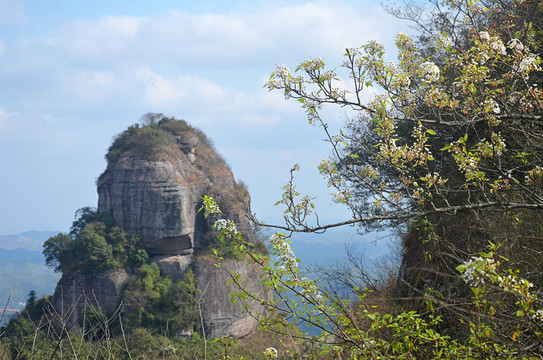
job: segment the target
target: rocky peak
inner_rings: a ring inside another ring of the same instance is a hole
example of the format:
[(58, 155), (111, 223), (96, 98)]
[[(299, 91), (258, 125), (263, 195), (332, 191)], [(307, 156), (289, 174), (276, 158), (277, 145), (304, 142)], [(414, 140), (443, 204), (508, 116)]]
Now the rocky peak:
[[(254, 234), (247, 217), (250, 201), (249, 193), (243, 185), (236, 182), (224, 160), (217, 154), (204, 134), (183, 121), (152, 114), (145, 126), (133, 125), (116, 137), (106, 156), (109, 165), (97, 181), (99, 198), (98, 203), (98, 212), (110, 212), (119, 227), (130, 234), (139, 236), (152, 261), (158, 265), (163, 276), (168, 276), (175, 280), (180, 280), (187, 269), (192, 269), (199, 287), (205, 287), (205, 304), (203, 314), (206, 332), (212, 337), (229, 336), (242, 337), (251, 333), (256, 327), (256, 322), (245, 313), (241, 305), (231, 305), (228, 294), (232, 290), (226, 286), (228, 274), (215, 268), (209, 258), (200, 254), (217, 238), (210, 225), (199, 210), (203, 195), (214, 196), (226, 218), (236, 221), (239, 229), (247, 240), (254, 241)], [(53, 297), (53, 303), (65, 314), (70, 308), (73, 314), (80, 314), (84, 305), (83, 299), (90, 294), (103, 294), (95, 296), (95, 303), (101, 306), (109, 313), (118, 308), (124, 283), (130, 277), (129, 273), (116, 271), (99, 274), (68, 274), (63, 276)], [(230, 267), (240, 273), (248, 276), (246, 284), (251, 291), (266, 296), (254, 266), (230, 259)], [(255, 312), (265, 313), (261, 305), (255, 304)], [(104, 287), (103, 291), (96, 291), (96, 287)]]
[[(111, 211), (118, 225), (126, 231), (141, 236), (149, 254), (158, 256), (191, 254), (195, 249), (206, 245), (204, 236), (211, 228), (198, 213), (201, 197), (205, 195), (213, 195), (228, 206), (222, 209), (232, 218), (238, 220), (246, 235), (253, 236), (246, 216), (250, 200), (248, 193), (244, 187), (236, 182), (226, 163), (214, 150), (204, 135), (181, 120), (164, 119), (153, 127), (130, 129), (118, 136), (110, 148), (107, 156), (109, 165), (98, 181), (98, 212)], [(152, 138), (161, 143), (149, 143), (147, 149), (139, 149), (141, 138)]]

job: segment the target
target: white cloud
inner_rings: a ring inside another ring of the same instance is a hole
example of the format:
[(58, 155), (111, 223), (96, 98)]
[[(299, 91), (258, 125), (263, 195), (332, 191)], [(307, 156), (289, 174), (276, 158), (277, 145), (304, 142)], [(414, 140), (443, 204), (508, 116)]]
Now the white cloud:
[(212, 101), (219, 101), (225, 97), (225, 93), (219, 85), (198, 76), (181, 76), (173, 79), (159, 75), (148, 68), (140, 68), (135, 70), (135, 76), (138, 81), (143, 83), (145, 100), (152, 106), (166, 106), (174, 104), (191, 104), (195, 106), (208, 103)]
[(144, 17), (120, 16), (107, 16), (95, 21), (80, 20), (67, 24), (61, 32), (46, 42), (60, 46), (59, 51), (64, 51), (76, 58), (97, 58), (128, 61), (168, 60), (181, 66), (226, 68), (250, 66), (278, 61), (301, 61), (304, 57), (323, 56), (341, 57), (345, 48), (362, 45), (371, 39), (382, 40), (391, 40), (395, 32), (395, 25), (382, 27), (382, 19), (386, 15), (380, 6), (357, 8), (338, 2), (309, 2), (299, 5), (254, 9), (249, 12), (232, 12), (225, 14), (191, 14), (179, 11), (173, 11), (165, 15)]
[(62, 44), (67, 47), (71, 54), (80, 57), (114, 57), (120, 54), (126, 55), (130, 55), (130, 48), (133, 44), (133, 40), (137, 38), (147, 20), (142, 18), (127, 16), (106, 16), (95, 22), (86, 21), (80, 20), (73, 23), (64, 28), (60, 40), (48, 38), (47, 42), (51, 44)]

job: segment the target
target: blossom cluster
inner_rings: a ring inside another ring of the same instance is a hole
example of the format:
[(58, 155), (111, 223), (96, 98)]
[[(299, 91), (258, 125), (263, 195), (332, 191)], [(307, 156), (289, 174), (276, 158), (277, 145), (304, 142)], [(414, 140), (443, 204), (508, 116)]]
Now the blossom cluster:
[(298, 264), (298, 260), (295, 255), (290, 245), (287, 241), (284, 234), (276, 233), (270, 237), (270, 241), (276, 254), (281, 262), (290, 270), (297, 269)]
[(449, 38), (447, 34), (442, 34), (438, 37), (437, 42), (438, 46), (444, 49), (449, 49), (453, 44), (452, 40)]
[(219, 206), (217, 204), (212, 197), (206, 196), (202, 197), (203, 203), (202, 209), (203, 208), (205, 212), (205, 217), (209, 216), (210, 215), (217, 215), (221, 213)]
[(279, 266), (277, 270), (280, 275), (287, 275), (287, 279), (283, 280), (294, 291), (299, 294), (300, 298), (303, 302), (314, 306), (314, 311), (325, 311), (325, 306), (326, 298), (321, 292), (316, 281), (308, 278), (304, 276), (300, 276), (298, 272), (298, 260), (295, 256), (290, 245), (287, 241), (284, 234), (276, 233), (270, 237), (270, 243), (272, 244), (274, 252), (278, 259), (283, 265)]
[(541, 322), (543, 322), (543, 310), (541, 309), (539, 309), (529, 314), (530, 317), (534, 320)]
[(537, 60), (536, 56), (532, 54), (528, 54), (527, 56), (522, 59), (516, 68), (518, 72), (526, 81), (529, 77), (530, 72), (534, 70), (539, 69), (537, 65)]
[(334, 203), (343, 204), (347, 202), (349, 197), (351, 197), (351, 193), (349, 188), (345, 188), (338, 191), (333, 194), (333, 199)]
[(518, 277), (517, 272), (510, 270), (505, 271), (502, 276), (498, 274), (498, 265), (493, 258), (484, 257), (478, 256), (480, 257), (473, 257), (459, 267), (457, 269), (463, 272), (461, 278), (472, 287), (481, 287), (487, 282), (498, 286), (504, 289), (504, 291), (522, 296), (523, 299), (527, 299), (533, 302), (538, 297), (529, 290), (534, 287), (533, 283), (525, 279)]
[(481, 31), (479, 34), (479, 38), (481, 39), (483, 43), (487, 43), (494, 52), (501, 55), (506, 55), (506, 48), (502, 41), (498, 37), (492, 36), (486, 31)]
[(278, 357), (278, 351), (273, 347), (269, 347), (265, 349), (264, 354), (267, 357), (271, 359), (274, 359)]
[(524, 48), (523, 44), (522, 43), (519, 39), (513, 38), (515, 39), (511, 39), (508, 44), (509, 48), (510, 48), (515, 52), (519, 53), (523, 52)]
[(224, 233), (227, 237), (232, 238), (236, 237), (239, 233), (236, 226), (235, 222), (228, 220), (224, 219), (220, 219), (215, 222), (214, 227), (215, 231), (216, 230)]
[(276, 66), (275, 72), (273, 73), (268, 82), (266, 86), (269, 90), (280, 89), (284, 87), (287, 81), (286, 82), (287, 79), (290, 75), (290, 70), (284, 65), (279, 65), (281, 66)]
[(499, 114), (501, 110), (500, 107), (496, 101), (492, 99), (487, 99), (484, 104), (485, 111), (488, 113), (492, 113)]
[(464, 263), (465, 268), (464, 272), (461, 277), (463, 278), (466, 283), (473, 287), (482, 287), (485, 283), (485, 279), (487, 275), (488, 271), (494, 272), (496, 268), (496, 265), (493, 259), (489, 258), (476, 257), (472, 257), (470, 260)]
[(518, 289), (522, 286), (528, 289), (533, 287), (533, 283), (526, 280), (513, 275), (509, 274), (505, 276), (497, 276), (495, 280), (499, 286), (503, 288), (507, 291), (519, 292)]
[(440, 76), (440, 70), (438, 66), (432, 62), (431, 61), (427, 61), (423, 63), (422, 62), (421, 67), (423, 71), (423, 77), (424, 75), (427, 81), (428, 82), (435, 82), (439, 80)]
[(501, 133), (492, 133), (492, 144), (488, 141), (483, 138), (475, 147), (478, 148), (479, 153), (481, 157), (492, 158), (496, 156), (502, 156), (506, 149), (506, 144), (504, 139)]

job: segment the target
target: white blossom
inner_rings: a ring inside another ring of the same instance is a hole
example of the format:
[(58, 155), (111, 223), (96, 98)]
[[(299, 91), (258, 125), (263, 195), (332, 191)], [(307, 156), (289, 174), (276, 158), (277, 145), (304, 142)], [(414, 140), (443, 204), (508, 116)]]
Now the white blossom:
[(523, 77), (524, 79), (528, 79), (529, 75), (529, 72), (533, 70), (536, 66), (535, 61), (536, 63), (536, 58), (534, 55), (530, 55), (524, 58), (523, 58), (519, 64), (517, 69)]
[(498, 53), (502, 55), (505, 55), (506, 53), (506, 48), (503, 43), (500, 39), (492, 39), (491, 43), (490, 44), (493, 50)]
[(538, 321), (543, 322), (543, 311), (542, 309), (538, 309), (538, 310), (530, 314), (530, 316), (533, 320), (537, 320)]
[(278, 258), (285, 266), (287, 268), (291, 270), (298, 267), (298, 260), (295, 255), (290, 246), (287, 242), (283, 234), (276, 233), (270, 237), (270, 241), (276, 254)]
[(510, 48), (516, 52), (522, 52), (524, 48), (524, 47), (521, 41), (520, 40), (515, 38), (516, 39), (511, 39), (508, 44), (509, 48)]
[(483, 31), (479, 33), (479, 36), (482, 41), (489, 41), (490, 39), (490, 35), (487, 31)]
[(278, 351), (273, 347), (269, 347), (264, 351), (264, 355), (270, 358), (270, 359), (274, 359), (278, 357)]
[(495, 264), (493, 259), (488, 258), (476, 257), (472, 257), (470, 260), (464, 263), (465, 269), (462, 277), (466, 283), (473, 287), (478, 287), (484, 285), (487, 270), (495, 269)]
[(210, 199), (210, 201), (204, 201), (205, 215), (207, 216), (211, 214), (220, 214), (221, 212), (219, 207), (215, 201), (212, 200), (214, 199)]
[(235, 222), (234, 222), (230, 220), (220, 219), (215, 222), (214, 226), (215, 230), (220, 231), (224, 231), (228, 237), (233, 237), (239, 234), (238, 233), (238, 232)]
[(487, 99), (485, 102), (485, 111), (490, 113), (491, 112), (497, 114), (499, 114), (501, 110), (499, 106), (495, 100), (491, 99)]
[(410, 34), (406, 34), (406, 33), (401, 32), (396, 35), (396, 43), (400, 46), (405, 47), (405, 45), (413, 45), (413, 42), (412, 37)]
[(451, 47), (453, 45), (452, 41), (448, 36), (447, 34), (442, 34), (438, 37), (437, 42), (438, 46), (442, 47), (443, 49), (447, 49)]
[(426, 76), (428, 81), (430, 82), (434, 82), (439, 80), (440, 75), (440, 71), (439, 67), (432, 62), (428, 61), (425, 61), (421, 66), (424, 72), (424, 76)]

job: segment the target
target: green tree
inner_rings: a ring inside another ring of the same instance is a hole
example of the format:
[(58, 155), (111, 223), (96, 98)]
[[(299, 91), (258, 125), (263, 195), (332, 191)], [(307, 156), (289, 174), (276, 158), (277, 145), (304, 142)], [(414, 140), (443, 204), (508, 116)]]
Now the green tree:
[(52, 237), (45, 242), (43, 252), (48, 266), (53, 268), (57, 272), (71, 273), (79, 270), (86, 271), (100, 271), (125, 267), (129, 269), (134, 269), (144, 264), (149, 256), (143, 248), (139, 237), (128, 234), (118, 227), (113, 219), (112, 214), (108, 212), (100, 213), (89, 207), (85, 207), (76, 212), (76, 218), (70, 231), (70, 235), (60, 234)]
[(70, 235), (75, 238), (79, 232), (85, 228), (87, 224), (89, 224), (96, 220), (97, 212), (96, 208), (87, 206), (82, 208), (78, 209), (74, 215), (75, 219), (70, 229)]
[(70, 263), (67, 268), (73, 271), (78, 270), (95, 270), (99, 271), (118, 267), (119, 263), (114, 259), (113, 255), (112, 246), (106, 242), (105, 238), (101, 236), (96, 232), (91, 229), (87, 228), (80, 232), (78, 236), (74, 241), (71, 251)]
[(72, 246), (73, 240), (69, 235), (63, 234), (59, 234), (52, 237), (45, 241), (44, 246), (43, 253), (45, 260), (46, 265), (54, 269), (55, 272), (63, 272), (63, 264), (66, 258), (66, 250)]
[[(275, 321), (289, 316), (320, 328), (324, 334), (319, 340), (327, 349), (347, 358), (449, 358), (453, 357), (484, 358), (504, 357), (515, 358), (538, 356), (543, 350), (540, 330), (543, 310), (535, 288), (542, 286), (538, 270), (519, 272), (520, 263), (529, 259), (541, 264), (540, 244), (530, 248), (533, 239), (541, 238), (541, 227), (537, 222), (543, 208), (543, 129), (541, 125), (543, 94), (541, 87), (541, 54), (540, 1), (445, 1), (441, 19), (451, 33), (432, 34), (432, 48), (420, 51), (411, 36), (400, 33), (396, 39), (399, 54), (396, 63), (385, 61), (384, 47), (374, 42), (346, 51), (342, 69), (329, 69), (321, 58), (304, 61), (292, 72), (285, 66), (277, 66), (268, 83), (268, 89), (282, 91), (287, 99), (299, 100), (310, 122), (322, 126), (335, 158), (322, 161), (319, 170), (335, 193), (334, 200), (352, 210), (352, 219), (325, 225), (311, 215), (315, 212), (310, 196), (299, 195), (292, 176), (280, 201), (286, 208), (287, 223), (274, 226), (284, 232), (315, 232), (350, 224), (403, 225), (408, 227), (409, 248), (418, 247), (420, 278), (405, 281), (411, 292), (410, 303), (422, 298), (424, 316), (405, 307), (403, 312), (383, 314), (372, 306), (370, 292), (364, 290), (355, 304), (322, 292), (316, 283), (300, 275), (296, 259), (284, 234), (278, 233), (270, 239), (277, 259), (273, 267), (268, 265), (269, 258), (250, 252), (235, 228), (219, 225), (223, 234), (237, 244), (236, 248), (262, 267), (267, 286), (278, 292), (281, 302), (266, 302), (278, 316)], [(321, 108), (329, 104), (352, 109), (351, 129), (334, 135), (320, 115)], [(523, 247), (530, 256), (510, 262), (500, 254), (517, 254)], [(245, 290), (232, 295), (240, 301), (260, 300)], [(443, 310), (456, 314), (455, 324), (443, 320)], [(365, 101), (368, 89), (377, 93), (373, 100)], [(461, 225), (461, 237), (454, 234), (454, 225)], [(238, 274), (232, 274), (233, 281), (243, 287)], [(268, 319), (259, 318), (265, 326), (272, 326)]]
[(195, 276), (190, 270), (185, 273), (181, 281), (174, 281), (170, 278), (161, 276), (159, 267), (153, 262), (140, 267), (133, 278), (129, 280), (123, 292), (122, 299), (127, 306), (127, 310), (124, 319), (131, 328), (144, 327), (155, 333), (173, 336), (180, 330), (192, 330), (196, 325), (195, 297), (197, 292)]

